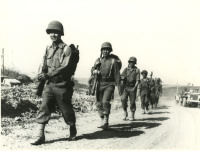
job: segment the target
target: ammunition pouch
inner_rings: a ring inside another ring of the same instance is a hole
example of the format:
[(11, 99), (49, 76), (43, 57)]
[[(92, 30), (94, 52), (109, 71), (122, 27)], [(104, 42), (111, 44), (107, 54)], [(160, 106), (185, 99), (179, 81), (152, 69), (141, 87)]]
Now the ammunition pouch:
[(67, 79), (62, 77), (63, 76), (56, 76), (58, 77), (49, 78), (48, 83), (58, 83), (71, 81), (71, 79)]
[(101, 77), (100, 81), (103, 82), (114, 82), (115, 81), (114, 78), (106, 77)]
[(136, 82), (135, 81), (133, 82), (126, 82), (126, 85), (125, 83), (126, 87), (134, 87)]

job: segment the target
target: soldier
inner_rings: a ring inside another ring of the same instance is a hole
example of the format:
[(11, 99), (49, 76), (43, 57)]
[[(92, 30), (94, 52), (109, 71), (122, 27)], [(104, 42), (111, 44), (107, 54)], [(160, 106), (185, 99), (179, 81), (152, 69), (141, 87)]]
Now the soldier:
[(157, 108), (158, 100), (159, 102), (159, 97), (162, 96), (162, 86), (161, 82), (162, 82), (160, 78), (157, 78), (155, 84), (155, 94), (156, 92), (155, 99), (155, 108)]
[(140, 70), (134, 65), (137, 63), (137, 59), (134, 57), (130, 57), (128, 61), (128, 67), (124, 69), (123, 73), (121, 74), (121, 78), (123, 81), (123, 87), (124, 89), (121, 97), (122, 105), (124, 112), (124, 119), (125, 121), (128, 115), (127, 108), (128, 96), (130, 100), (130, 106), (131, 116), (129, 120), (133, 121), (136, 109), (136, 102), (135, 104), (136, 97), (137, 87), (139, 83), (140, 77)]
[(37, 76), (39, 80), (45, 80), (46, 82), (43, 93), (42, 98), (42, 103), (39, 110), (38, 114), (36, 118), (36, 122), (38, 123), (38, 135), (35, 141), (30, 144), (35, 145), (39, 145), (45, 143), (45, 136), (44, 132), (45, 126), (48, 122), (50, 118), (50, 115), (54, 109), (56, 103), (57, 103), (61, 111), (65, 121), (69, 126), (70, 135), (69, 140), (74, 140), (76, 136), (77, 132), (76, 127), (76, 120), (75, 113), (71, 101), (73, 93), (73, 89), (74, 83), (71, 79), (75, 71), (70, 63), (72, 56), (72, 48), (64, 43), (61, 38), (64, 34), (63, 25), (58, 21), (53, 21), (49, 23), (49, 24), (46, 30), (47, 34), (49, 34), (52, 41), (52, 44), (46, 48), (46, 54), (45, 52), (43, 72)]
[(115, 59), (111, 58), (111, 54), (110, 54), (113, 49), (111, 43), (108, 42), (104, 42), (101, 46), (101, 57), (96, 60), (93, 70), (93, 74), (98, 74), (99, 79), (99, 87), (96, 92), (96, 104), (100, 118), (101, 118), (101, 123), (99, 127), (105, 130), (108, 128), (109, 122), (109, 117), (111, 106), (110, 102), (115, 89), (115, 83), (118, 87), (119, 91), (119, 95), (121, 95), (120, 84), (119, 86), (120, 78), (120, 74), (119, 65)]
[(149, 107), (148, 109), (150, 98), (150, 81), (148, 77), (147, 79), (148, 72), (145, 70), (144, 69), (141, 73), (143, 77), (140, 81), (140, 82), (138, 86), (138, 91), (140, 95), (141, 99), (141, 107), (143, 110), (143, 114), (148, 113), (149, 113)]

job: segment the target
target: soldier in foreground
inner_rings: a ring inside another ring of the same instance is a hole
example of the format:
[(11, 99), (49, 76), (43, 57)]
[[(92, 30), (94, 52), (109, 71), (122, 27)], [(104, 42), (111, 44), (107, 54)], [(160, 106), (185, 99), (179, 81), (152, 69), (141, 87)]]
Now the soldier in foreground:
[(129, 120), (133, 121), (135, 117), (134, 117), (136, 109), (136, 105), (135, 100), (136, 102), (137, 87), (139, 83), (140, 79), (140, 70), (134, 65), (137, 63), (137, 59), (134, 57), (130, 57), (128, 61), (128, 67), (124, 69), (123, 73), (121, 74), (122, 84), (123, 89), (124, 89), (121, 97), (122, 105), (124, 112), (124, 118), (122, 119), (126, 120), (128, 116), (127, 108), (128, 106), (127, 104), (128, 100), (128, 96), (130, 100), (130, 107), (131, 115), (129, 119)]
[(45, 81), (45, 85), (44, 90), (42, 96), (42, 103), (39, 110), (38, 114), (36, 118), (36, 122), (38, 123), (38, 129), (37, 131), (38, 135), (36, 140), (30, 144), (35, 145), (39, 145), (45, 143), (45, 136), (44, 132), (45, 126), (48, 122), (50, 118), (51, 113), (54, 109), (56, 103), (57, 103), (62, 113), (64, 119), (66, 123), (70, 126), (69, 131), (70, 129), (70, 135), (69, 140), (75, 139), (77, 133), (76, 126), (76, 122), (75, 113), (72, 106), (71, 102), (73, 91), (74, 82), (71, 79), (74, 73), (79, 59), (72, 53), (75, 51), (79, 51), (72, 45), (68, 46), (60, 39), (64, 34), (63, 26), (58, 20), (50, 22), (46, 31), (50, 36), (51, 41), (52, 39), (52, 44), (46, 48), (46, 52), (45, 52), (43, 64), (42, 73), (38, 75), (38, 80)]
[(108, 127), (109, 123), (109, 117), (111, 106), (110, 101), (115, 89), (115, 85), (117, 85), (119, 90), (119, 95), (121, 95), (120, 84), (119, 86), (120, 78), (120, 74), (119, 65), (116, 60), (111, 57), (112, 46), (111, 43), (107, 42), (106, 42), (102, 44), (101, 49), (101, 53), (100, 58), (97, 59), (93, 68), (93, 74), (97, 75), (98, 76), (94, 76), (99, 80), (96, 81), (98, 81), (96, 89), (96, 104), (101, 121), (101, 125), (98, 127), (104, 129), (105, 131)]
[(143, 114), (148, 113), (149, 113), (149, 109), (150, 93), (150, 81), (148, 77), (147, 79), (148, 72), (145, 70), (144, 69), (141, 73), (143, 77), (140, 81), (140, 82), (138, 86), (138, 91), (140, 95), (141, 99), (141, 107), (143, 110)]

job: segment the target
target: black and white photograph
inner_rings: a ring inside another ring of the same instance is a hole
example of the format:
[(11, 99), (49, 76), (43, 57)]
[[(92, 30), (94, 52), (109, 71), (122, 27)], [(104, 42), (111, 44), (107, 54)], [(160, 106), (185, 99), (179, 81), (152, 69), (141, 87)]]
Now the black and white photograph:
[(200, 0), (39, 0), (0, 0), (0, 39), (1, 61), (1, 136), (0, 147), (1, 151), (10, 150), (69, 150), (90, 149), (94, 150), (127, 149), (144, 150), (148, 149), (171, 150), (200, 150), (199, 140), (200, 136), (200, 12)]

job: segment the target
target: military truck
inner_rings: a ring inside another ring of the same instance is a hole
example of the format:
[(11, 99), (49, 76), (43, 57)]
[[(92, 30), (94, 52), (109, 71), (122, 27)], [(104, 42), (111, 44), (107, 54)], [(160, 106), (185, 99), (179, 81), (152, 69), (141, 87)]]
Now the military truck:
[(182, 92), (181, 94), (177, 94), (175, 98), (177, 103), (182, 106), (187, 107), (185, 106), (194, 107), (199, 107), (200, 109), (200, 93), (198, 87), (197, 89), (191, 90), (188, 92), (184, 92), (184, 93)]

